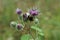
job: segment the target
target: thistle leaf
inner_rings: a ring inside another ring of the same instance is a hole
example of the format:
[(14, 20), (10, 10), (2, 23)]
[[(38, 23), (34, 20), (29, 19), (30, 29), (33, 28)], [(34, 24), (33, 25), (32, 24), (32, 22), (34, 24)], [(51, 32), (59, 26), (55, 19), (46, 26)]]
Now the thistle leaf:
[(28, 35), (23, 35), (21, 38), (21, 40), (29, 40), (31, 37), (31, 35), (27, 34)]
[(43, 31), (39, 28), (35, 26), (31, 26), (31, 28), (38, 31), (38, 32), (42, 32)]
[(31, 28), (39, 32), (37, 33), (42, 36), (44, 36), (44, 34), (42, 30), (42, 29), (39, 28), (35, 26), (31, 26)]
[(44, 36), (44, 33), (38, 33), (39, 35)]

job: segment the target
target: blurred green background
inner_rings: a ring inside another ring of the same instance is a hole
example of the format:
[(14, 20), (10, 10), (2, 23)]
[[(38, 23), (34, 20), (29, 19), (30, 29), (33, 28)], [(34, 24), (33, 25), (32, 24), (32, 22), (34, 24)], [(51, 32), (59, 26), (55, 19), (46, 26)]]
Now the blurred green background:
[[(37, 7), (40, 11), (41, 12), (41, 16), (39, 16), (40, 24), (41, 28), (44, 30), (45, 36), (45, 40), (60, 40), (60, 0), (0, 0), (0, 40), (6, 40), (6, 38), (10, 35), (14, 34), (18, 35), (20, 34), (16, 34), (14, 29), (11, 29), (10, 26), (10, 22), (12, 21), (16, 21), (17, 19), (16, 10), (15, 12), (16, 8), (21, 8), (24, 13), (27, 12), (28, 9), (33, 7)], [(18, 38), (17, 40), (19, 40)], [(16, 40), (16, 39), (15, 38), (15, 40)]]

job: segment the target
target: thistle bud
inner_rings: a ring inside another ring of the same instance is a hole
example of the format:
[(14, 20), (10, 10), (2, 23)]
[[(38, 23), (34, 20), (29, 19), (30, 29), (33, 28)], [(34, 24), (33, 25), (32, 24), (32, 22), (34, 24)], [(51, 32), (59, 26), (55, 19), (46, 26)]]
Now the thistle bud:
[(23, 25), (21, 24), (17, 24), (16, 27), (17, 30), (22, 30), (23, 29)]
[(17, 8), (16, 11), (16, 12), (19, 16), (22, 12), (21, 9)]
[(39, 21), (36, 17), (34, 20), (35, 24), (39, 23)]
[(16, 27), (16, 25), (17, 23), (13, 21), (10, 23), (11, 28), (12, 27)]

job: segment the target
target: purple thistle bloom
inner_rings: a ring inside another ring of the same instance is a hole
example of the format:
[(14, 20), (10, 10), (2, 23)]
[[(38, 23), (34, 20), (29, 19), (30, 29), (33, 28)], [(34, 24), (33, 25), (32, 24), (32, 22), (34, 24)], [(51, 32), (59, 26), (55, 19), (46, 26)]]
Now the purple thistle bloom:
[(22, 12), (21, 9), (17, 8), (16, 11), (16, 12), (19, 16)]
[(20, 24), (17, 24), (17, 29), (20, 30), (24, 27)]
[(33, 16), (34, 16), (38, 15), (38, 10), (34, 9), (30, 10), (29, 13)]

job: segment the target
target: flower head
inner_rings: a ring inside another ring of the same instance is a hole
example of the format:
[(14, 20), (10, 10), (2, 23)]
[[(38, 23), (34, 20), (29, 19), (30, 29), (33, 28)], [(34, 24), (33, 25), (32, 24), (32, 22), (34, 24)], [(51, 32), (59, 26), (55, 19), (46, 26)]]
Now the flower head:
[(38, 10), (34, 9), (30, 10), (29, 13), (33, 16), (34, 16), (38, 15)]
[(23, 26), (22, 24), (17, 24), (16, 27), (17, 30), (22, 30)]
[(16, 12), (19, 16), (22, 12), (21, 9), (17, 8), (16, 11)]
[(11, 28), (12, 27), (16, 27), (16, 25), (17, 23), (13, 21), (10, 23)]
[(36, 17), (34, 20), (35, 24), (39, 23), (39, 21)]

